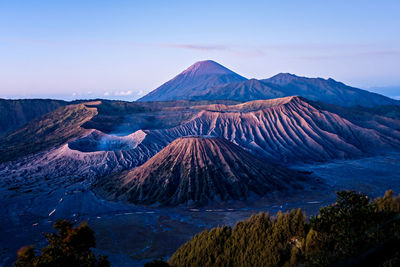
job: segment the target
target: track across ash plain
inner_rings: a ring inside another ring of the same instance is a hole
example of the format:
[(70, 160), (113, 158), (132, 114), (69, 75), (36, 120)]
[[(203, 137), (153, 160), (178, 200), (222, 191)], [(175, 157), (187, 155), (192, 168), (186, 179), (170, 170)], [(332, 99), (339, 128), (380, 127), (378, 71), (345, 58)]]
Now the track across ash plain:
[(97, 242), (96, 251), (108, 256), (113, 266), (140, 266), (154, 258), (163, 257), (167, 258), (181, 245), (202, 230), (220, 225), (233, 225), (238, 221), (246, 219), (253, 214), (261, 211), (273, 214), (300, 207), (309, 215), (317, 213), (319, 207), (335, 202), (335, 191), (343, 189), (350, 189), (366, 193), (371, 198), (383, 195), (386, 190), (393, 189), (396, 194), (400, 193), (400, 152), (385, 155), (353, 160), (340, 160), (327, 163), (293, 166), (297, 169), (311, 171), (322, 179), (327, 186), (324, 190), (309, 189), (304, 192), (269, 196), (260, 200), (243, 203), (231, 203), (200, 208), (186, 207), (163, 208), (138, 206), (106, 201), (98, 197), (88, 189), (88, 184), (80, 179), (72, 179), (64, 180), (59, 178), (55, 181), (48, 179), (28, 180), (13, 178), (0, 180), (0, 211), (0, 266), (11, 266), (19, 246), (33, 244), (38, 248), (46, 244), (42, 232), (52, 231), (52, 225), (56, 219), (65, 218), (77, 222), (86, 221), (95, 229)]

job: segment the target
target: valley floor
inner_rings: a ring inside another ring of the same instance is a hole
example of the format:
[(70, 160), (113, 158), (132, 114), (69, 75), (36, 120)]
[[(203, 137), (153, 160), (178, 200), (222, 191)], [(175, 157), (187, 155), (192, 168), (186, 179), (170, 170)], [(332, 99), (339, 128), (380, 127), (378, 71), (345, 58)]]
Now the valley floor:
[(324, 190), (310, 190), (290, 194), (273, 196), (246, 204), (231, 203), (227, 205), (195, 209), (185, 207), (169, 208), (141, 207), (106, 201), (97, 197), (88, 189), (86, 184), (78, 179), (64, 180), (39, 180), (29, 181), (3, 178), (0, 184), (0, 266), (11, 266), (19, 246), (33, 244), (39, 247), (43, 246), (45, 241), (41, 233), (51, 231), (53, 222), (61, 217), (79, 222), (85, 220), (95, 229), (97, 241), (97, 251), (108, 256), (114, 266), (139, 266), (155, 257), (168, 257), (181, 245), (202, 230), (220, 225), (234, 225), (237, 221), (242, 220), (259, 211), (274, 213), (300, 207), (309, 215), (316, 213), (319, 207), (335, 202), (335, 190), (350, 189), (363, 192), (372, 197), (383, 195), (386, 190), (393, 189), (396, 193), (400, 193), (400, 152), (387, 155), (354, 160), (338, 161), (321, 164), (295, 166), (298, 169), (312, 171), (328, 185)]

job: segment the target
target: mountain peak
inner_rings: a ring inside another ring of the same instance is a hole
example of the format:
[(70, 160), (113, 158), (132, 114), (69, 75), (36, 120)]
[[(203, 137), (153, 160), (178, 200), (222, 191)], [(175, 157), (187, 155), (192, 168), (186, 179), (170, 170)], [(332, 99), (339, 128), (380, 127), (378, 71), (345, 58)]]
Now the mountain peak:
[(137, 101), (161, 101), (183, 99), (190, 99), (197, 96), (199, 93), (203, 92), (209, 88), (218, 85), (240, 82), (247, 80), (247, 79), (216, 62), (211, 60), (206, 60), (202, 61), (198, 61), (172, 79), (162, 85)]
[(279, 73), (272, 77), (266, 80), (279, 84), (285, 84), (289, 83), (295, 79), (299, 77), (295, 75), (290, 73)]
[(190, 67), (181, 73), (182, 74), (186, 76), (194, 76), (216, 74), (224, 75), (225, 74), (237, 74), (232, 71), (218, 63), (212, 60), (205, 60), (203, 61), (199, 61), (190, 66)]

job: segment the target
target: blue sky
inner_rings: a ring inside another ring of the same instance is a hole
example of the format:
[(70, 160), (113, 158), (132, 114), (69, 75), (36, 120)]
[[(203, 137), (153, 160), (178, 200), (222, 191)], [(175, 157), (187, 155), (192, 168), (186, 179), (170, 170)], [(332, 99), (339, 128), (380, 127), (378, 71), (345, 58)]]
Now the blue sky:
[(303, 76), (333, 78), (351, 85), (395, 96), (400, 96), (400, 1), (292, 1), (288, 0), (274, 1), (74, 1), (21, 1), (0, 1), (0, 97), (14, 98), (35, 97), (45, 97), (69, 99), (98, 97), (133, 100), (168, 80), (198, 60), (212, 59), (248, 78), (266, 78), (280, 72), (288, 72)]

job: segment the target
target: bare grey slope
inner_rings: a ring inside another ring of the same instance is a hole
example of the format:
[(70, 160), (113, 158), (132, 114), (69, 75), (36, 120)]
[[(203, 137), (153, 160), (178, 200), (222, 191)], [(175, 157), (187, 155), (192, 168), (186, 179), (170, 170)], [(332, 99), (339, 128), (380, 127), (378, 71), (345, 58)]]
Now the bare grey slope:
[(384, 117), (374, 118), (371, 122), (367, 116), (356, 124), (332, 112), (318, 109), (299, 97), (287, 97), (279, 99), (253, 101), (233, 106), (226, 106), (222, 105), (206, 107), (197, 116), (188, 122), (172, 129), (162, 130), (162, 135), (170, 138), (187, 135), (209, 135), (223, 137), (258, 155), (262, 155), (270, 160), (277, 162), (306, 162), (325, 161), (335, 159), (343, 159), (378, 153), (389, 150), (396, 150), (400, 148), (400, 121)]
[(0, 177), (18, 176), (33, 177), (50, 175), (54, 177), (69, 176), (82, 176), (97, 177), (139, 166), (176, 139), (183, 136), (208, 136), (221, 137), (238, 145), (251, 153), (270, 162), (284, 163), (321, 162), (337, 159), (354, 158), (384, 153), (388, 151), (400, 151), (400, 120), (364, 112), (359, 113), (357, 118), (349, 117), (342, 111), (343, 117), (333, 112), (320, 108), (311, 102), (298, 97), (288, 97), (270, 100), (258, 100), (235, 105), (214, 104), (192, 107), (195, 111), (194, 116), (174, 127), (163, 129), (139, 130), (127, 136), (115, 136), (103, 133), (97, 130), (85, 130), (78, 139), (65, 140), (65, 144), (16, 161), (0, 165)]
[(303, 188), (301, 184), (307, 181), (307, 177), (302, 173), (260, 160), (233, 143), (221, 138), (187, 137), (176, 139), (170, 144), (141, 166), (129, 172), (124, 172), (103, 178), (95, 187), (100, 194), (111, 200), (121, 200), (138, 204), (151, 204), (156, 203), (164, 205), (191, 204), (202, 205), (214, 202), (223, 202), (233, 200), (244, 200), (253, 195), (258, 196), (263, 196), (269, 192)]

